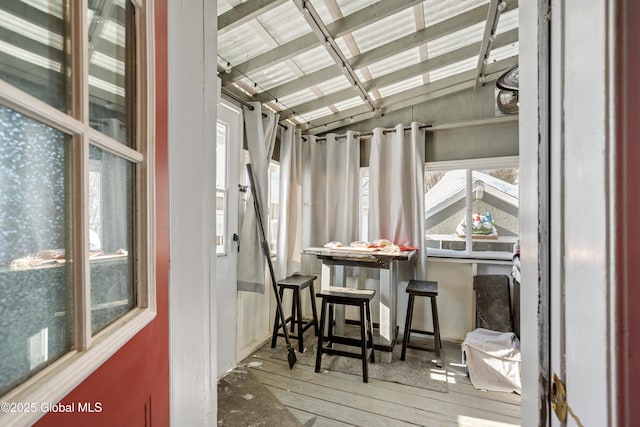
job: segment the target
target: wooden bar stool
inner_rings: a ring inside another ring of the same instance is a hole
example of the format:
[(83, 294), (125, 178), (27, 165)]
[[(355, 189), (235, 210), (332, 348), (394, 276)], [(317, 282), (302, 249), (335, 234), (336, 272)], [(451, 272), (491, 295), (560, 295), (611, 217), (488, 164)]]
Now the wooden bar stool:
[[(436, 298), (438, 294), (438, 287), (437, 282), (431, 281), (410, 280), (406, 290), (409, 295), (401, 356), (401, 360), (405, 360), (406, 350), (407, 347), (420, 350), (429, 351), (435, 351), (436, 355), (436, 363), (438, 367), (442, 367), (440, 333), (437, 306)], [(428, 331), (413, 329), (411, 327), (415, 296), (422, 296), (430, 298), (431, 302), (432, 314), (433, 331)], [(411, 333), (415, 333), (434, 336), (434, 349), (409, 343)]]
[[(279, 315), (276, 312), (274, 323), (271, 346), (274, 349), (278, 336), (284, 337), (284, 332), (279, 332), (281, 328), (287, 327), (290, 322), (290, 329), (292, 333), (289, 338), (297, 339), (300, 353), (304, 351), (303, 335), (306, 330), (313, 325), (315, 334), (318, 335), (318, 322), (316, 306), (314, 296), (314, 287), (313, 283), (317, 276), (313, 275), (292, 275), (282, 280), (277, 283), (279, 290), (280, 299), (282, 300), (285, 289), (293, 290), (292, 309), (291, 316), (285, 319), (285, 325), (281, 324)], [(308, 321), (304, 321), (302, 316), (300, 291), (309, 287), (312, 312), (312, 319)], [(297, 335), (291, 335), (295, 333), (296, 325), (298, 330)]]
[[(330, 287), (316, 294), (322, 299), (320, 326), (318, 337), (315, 372), (320, 372), (321, 364), (321, 358), (323, 353), (355, 358), (362, 360), (363, 382), (368, 383), (368, 360), (375, 364), (375, 358), (373, 338), (373, 330), (370, 307), (370, 302), (375, 294), (375, 290), (363, 290), (339, 287)], [(333, 308), (334, 304), (338, 304), (359, 307), (360, 315), (360, 339), (351, 338), (334, 334), (334, 312)], [(332, 348), (334, 343), (342, 344), (360, 347), (361, 351), (358, 353), (340, 350)], [(324, 330), (327, 319), (327, 307), (328, 309), (328, 345), (324, 347)], [(370, 356), (366, 355), (370, 348)]]

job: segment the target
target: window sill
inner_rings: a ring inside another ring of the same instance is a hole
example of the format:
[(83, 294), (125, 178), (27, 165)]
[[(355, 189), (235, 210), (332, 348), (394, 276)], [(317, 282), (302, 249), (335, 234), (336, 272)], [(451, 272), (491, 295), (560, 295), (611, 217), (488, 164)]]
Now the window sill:
[(443, 254), (427, 254), (427, 261), (446, 262), (459, 263), (482, 264), (513, 265), (512, 256), (502, 256), (482, 257), (465, 255)]
[(71, 351), (0, 398), (1, 402), (35, 404), (36, 412), (8, 412), (0, 411), (0, 425), (9, 426), (31, 425), (38, 419), (47, 413), (47, 408), (61, 400), (123, 346), (128, 341), (150, 323), (156, 317), (156, 312), (150, 308), (135, 308), (96, 335), (93, 340), (91, 348), (85, 351)]

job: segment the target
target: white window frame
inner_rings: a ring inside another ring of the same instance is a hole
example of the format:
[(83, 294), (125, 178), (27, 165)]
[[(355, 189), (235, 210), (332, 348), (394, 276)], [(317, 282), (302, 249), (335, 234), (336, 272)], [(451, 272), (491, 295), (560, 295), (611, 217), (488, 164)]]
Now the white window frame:
[[(519, 156), (507, 156), (505, 157), (471, 159), (451, 161), (427, 162), (425, 166), (425, 172), (443, 170), (467, 170), (467, 180), (465, 200), (465, 215), (467, 224), (471, 224), (472, 209), (471, 208), (472, 198), (471, 171), (476, 170), (498, 169), (509, 168), (519, 168)], [(473, 251), (472, 238), (472, 233), (466, 233), (465, 251), (431, 248), (427, 248), (427, 258), (457, 258), (473, 260), (511, 260), (514, 254), (503, 251)], [(425, 248), (426, 246), (426, 226), (425, 228)]]
[[(217, 176), (216, 179), (216, 200), (219, 193), (222, 194), (224, 198), (223, 215), (224, 215), (223, 222), (223, 233), (224, 241), (222, 247), (222, 251), (218, 252), (216, 243), (216, 257), (226, 257), (231, 249), (230, 247), (231, 242), (227, 235), (228, 229), (228, 218), (229, 212), (228, 205), (229, 181), (228, 183), (229, 169), (232, 165), (230, 163), (229, 136), (229, 130), (230, 124), (227, 122), (218, 118), (216, 125), (222, 124), (226, 127), (225, 136), (225, 185), (222, 187), (218, 187), (217, 182)], [(216, 202), (216, 225), (217, 223), (217, 200)], [(216, 230), (216, 240), (217, 238), (217, 228)], [(216, 144), (218, 143), (216, 139)]]
[[(271, 257), (275, 259), (277, 256), (279, 230), (276, 234), (275, 242), (271, 242), (271, 227), (274, 223), (272, 208), (272, 203), (273, 188), (271, 184), (271, 173), (276, 172), (278, 176), (278, 188), (280, 184), (281, 177), (280, 172), (280, 162), (271, 159), (269, 163), (268, 173), (269, 177), (268, 182), (268, 210), (267, 208), (268, 222), (269, 225), (266, 231), (268, 237)], [(276, 212), (279, 216), (280, 198), (278, 198), (278, 208)], [(279, 226), (280, 217), (276, 221), (279, 229)], [(280, 191), (279, 187), (278, 191)]]
[[(88, 68), (87, 9), (87, 1), (70, 1), (71, 7), (72, 96), (73, 113), (68, 115), (0, 79), (0, 104), (72, 136), (74, 162), (73, 187), (82, 189), (82, 194), (73, 193), (73, 247), (83, 249), (73, 251), (74, 310), (75, 340), (71, 351), (0, 397), (1, 402), (23, 402), (36, 403), (34, 412), (8, 413), (0, 411), (0, 425), (29, 425), (44, 414), (41, 403), (56, 403), (70, 392), (156, 317), (155, 264), (155, 94), (154, 27), (153, 0), (131, 0), (135, 7), (136, 65), (136, 149), (130, 148), (92, 128), (89, 122)], [(94, 336), (91, 330), (91, 314), (88, 217), (88, 202), (89, 150), (90, 144), (135, 164), (136, 187), (135, 218), (137, 265), (136, 306)]]

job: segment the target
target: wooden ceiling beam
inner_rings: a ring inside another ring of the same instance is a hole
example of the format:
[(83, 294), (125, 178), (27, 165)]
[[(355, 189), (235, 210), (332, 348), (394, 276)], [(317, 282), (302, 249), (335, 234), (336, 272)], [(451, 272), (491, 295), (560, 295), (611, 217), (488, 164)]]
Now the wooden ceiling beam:
[[(432, 40), (442, 37), (471, 25), (483, 22), (486, 18), (488, 10), (488, 5), (482, 5), (409, 35), (377, 47), (349, 60), (354, 69), (365, 66), (384, 59)], [(324, 81), (332, 79), (341, 75), (341, 69), (334, 64), (332, 65), (270, 89), (268, 92), (257, 93), (254, 97), (255, 101), (266, 102), (276, 97), (283, 97)], [(507, 6), (504, 12), (517, 8), (518, 0), (507, 0)]]
[[(357, 122), (382, 114), (395, 111), (464, 90), (473, 89), (475, 84), (475, 68), (425, 85), (407, 90), (381, 99), (378, 105), (378, 112), (369, 114), (362, 106), (351, 108), (332, 115), (322, 117), (310, 122), (310, 126), (305, 129), (305, 133), (314, 134), (324, 133), (331, 130), (352, 124), (351, 117)], [(487, 73), (483, 78), (484, 82), (494, 81), (506, 70), (518, 63), (518, 57), (515, 56), (487, 65), (486, 69)]]
[(478, 58), (475, 86), (476, 88), (480, 86), (480, 79), (483, 74), (485, 66), (488, 62), (488, 60), (492, 47), (493, 42), (497, 36), (495, 35), (501, 13), (506, 7), (506, 3), (502, 0), (491, 0), (490, 2), (489, 9)]
[(252, 0), (240, 4), (219, 16), (218, 17), (218, 34), (222, 34), (247, 22), (265, 13), (286, 2), (288, 0)]
[[(232, 71), (222, 76), (224, 86), (243, 77), (244, 75), (280, 62), (290, 58), (321, 45), (321, 41), (311, 32), (297, 38), (239, 64), (234, 64)], [(340, 37), (421, 2), (424, 0), (382, 0), (327, 25), (328, 31), (336, 38)]]
[[(367, 91), (379, 89), (428, 72), (472, 57), (476, 55), (480, 46), (480, 41), (460, 48), (442, 55), (437, 56), (363, 83)], [(320, 98), (290, 107), (290, 109), (281, 111), (281, 118), (285, 119), (294, 115), (303, 115), (308, 112), (316, 110), (324, 106), (346, 100), (357, 95), (352, 88), (346, 88)], [(518, 29), (516, 28), (501, 34), (497, 36), (494, 42), (495, 47), (502, 47), (518, 41)]]

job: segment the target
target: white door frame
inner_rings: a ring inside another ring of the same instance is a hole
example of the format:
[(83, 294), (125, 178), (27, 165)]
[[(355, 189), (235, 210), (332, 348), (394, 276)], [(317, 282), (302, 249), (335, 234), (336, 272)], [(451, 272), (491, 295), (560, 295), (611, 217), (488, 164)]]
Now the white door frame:
[(223, 99), (218, 103), (218, 120), (226, 123), (228, 131), (226, 150), (226, 180), (227, 178), (225, 209), (225, 231), (224, 254), (217, 254), (216, 261), (217, 304), (216, 309), (218, 318), (217, 335), (218, 354), (217, 369), (218, 379), (239, 362), (238, 335), (237, 259), (238, 255), (238, 243), (234, 241), (232, 235), (239, 234), (238, 219), (238, 190), (240, 171), (242, 162), (241, 155), (241, 150), (243, 138), (243, 117), (242, 110)]
[[(519, 3), (520, 29), (520, 227), (522, 274), (521, 310), (522, 314), (522, 426), (563, 426), (552, 412), (548, 397), (553, 374), (557, 374), (567, 387), (567, 400), (572, 412), (567, 419), (567, 426), (577, 425), (577, 419), (590, 425), (615, 425), (615, 404), (613, 394), (615, 387), (615, 360), (608, 355), (613, 331), (612, 258), (614, 231), (609, 217), (613, 199), (613, 169), (609, 117), (613, 97), (607, 72), (612, 69), (613, 2), (593, 0), (540, 0)], [(587, 207), (594, 215), (587, 215)]]
[(215, 248), (215, 230), (210, 219), (215, 217), (215, 198), (210, 197), (215, 191), (215, 135), (217, 95), (216, 84), (217, 2), (204, 0), (171, 0), (167, 2), (168, 98), (168, 142), (170, 233), (169, 310), (169, 343), (170, 425), (217, 426), (217, 393), (213, 373), (216, 367)]

